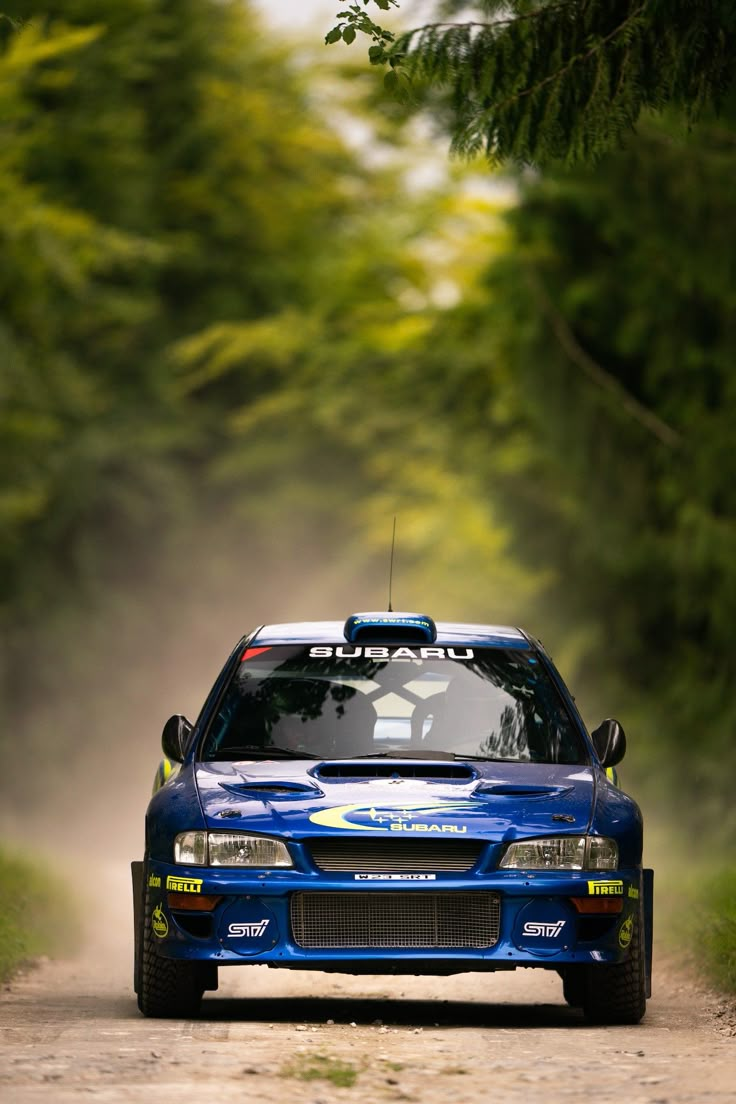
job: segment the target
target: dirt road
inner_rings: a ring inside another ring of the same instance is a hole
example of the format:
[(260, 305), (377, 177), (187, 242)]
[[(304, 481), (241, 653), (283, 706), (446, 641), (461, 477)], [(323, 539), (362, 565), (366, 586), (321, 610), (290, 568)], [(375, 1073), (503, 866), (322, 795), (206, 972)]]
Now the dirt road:
[(90, 940), (83, 954), (73, 962), (40, 965), (5, 988), (0, 999), (0, 1101), (17, 1104), (90, 1100), (168, 1104), (176, 1100), (213, 1100), (216, 1104), (287, 1099), (294, 1104), (341, 1101), (502, 1102), (625, 1102), (629, 1104), (718, 1104), (736, 1101), (736, 1013), (705, 990), (661, 961), (655, 975), (655, 994), (644, 1022), (636, 1028), (590, 1028), (563, 1003), (558, 976), (534, 970), (488, 976), (469, 974), (447, 979), (369, 978), (278, 971), (254, 967), (221, 971), (221, 990), (206, 999), (201, 1020), (181, 1022), (144, 1020), (136, 1010), (130, 982), (130, 927), (126, 871), (122, 864), (104, 875), (97, 873), (89, 915)]

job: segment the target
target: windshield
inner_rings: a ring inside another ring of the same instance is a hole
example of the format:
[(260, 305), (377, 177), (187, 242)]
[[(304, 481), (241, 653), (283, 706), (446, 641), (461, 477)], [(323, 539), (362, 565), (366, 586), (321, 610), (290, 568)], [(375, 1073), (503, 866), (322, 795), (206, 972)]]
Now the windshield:
[(557, 690), (538, 658), (528, 651), (485, 647), (306, 645), (248, 648), (201, 745), (202, 760), (292, 756), (339, 758), (380, 755), (433, 757), (438, 754), (498, 760), (577, 764), (588, 761), (583, 741), (568, 715)]

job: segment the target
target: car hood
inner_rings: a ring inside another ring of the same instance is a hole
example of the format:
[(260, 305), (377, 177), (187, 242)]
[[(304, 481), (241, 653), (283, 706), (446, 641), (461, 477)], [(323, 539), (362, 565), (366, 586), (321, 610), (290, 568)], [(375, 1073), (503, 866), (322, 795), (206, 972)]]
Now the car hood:
[(195, 773), (202, 807), (208, 827), (274, 834), (296, 839), (326, 835), (407, 833), (429, 835), (453, 835), (499, 841), (556, 833), (584, 833), (590, 825), (595, 791), (594, 770), (588, 766), (521, 763), (488, 763), (436, 762), (413, 760), (262, 761), (233, 763), (197, 763)]

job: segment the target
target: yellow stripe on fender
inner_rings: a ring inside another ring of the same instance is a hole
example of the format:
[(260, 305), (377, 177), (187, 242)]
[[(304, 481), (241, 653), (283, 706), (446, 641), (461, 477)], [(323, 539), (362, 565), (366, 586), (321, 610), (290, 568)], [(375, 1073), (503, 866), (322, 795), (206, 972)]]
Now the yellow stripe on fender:
[(154, 780), (153, 789), (153, 795), (166, 783), (172, 772), (172, 763), (165, 757), (159, 764)]

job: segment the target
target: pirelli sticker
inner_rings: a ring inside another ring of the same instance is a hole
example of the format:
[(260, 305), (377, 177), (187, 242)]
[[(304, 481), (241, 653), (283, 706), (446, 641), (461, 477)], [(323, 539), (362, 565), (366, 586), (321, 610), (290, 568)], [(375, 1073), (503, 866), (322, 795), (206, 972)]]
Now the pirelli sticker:
[(181, 878), (169, 875), (166, 877), (166, 889), (173, 892), (184, 893), (200, 894), (202, 890), (203, 879), (199, 878)]
[(588, 889), (589, 895), (600, 896), (623, 896), (624, 888), (624, 884), (622, 880), (596, 880), (594, 881), (588, 881)]

